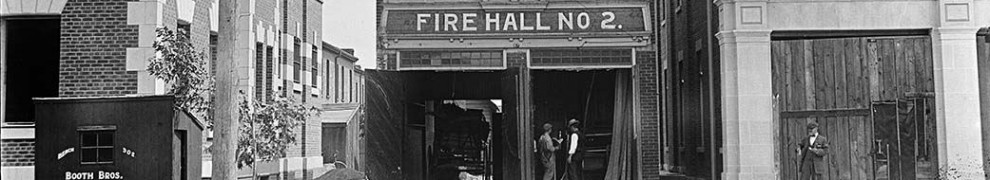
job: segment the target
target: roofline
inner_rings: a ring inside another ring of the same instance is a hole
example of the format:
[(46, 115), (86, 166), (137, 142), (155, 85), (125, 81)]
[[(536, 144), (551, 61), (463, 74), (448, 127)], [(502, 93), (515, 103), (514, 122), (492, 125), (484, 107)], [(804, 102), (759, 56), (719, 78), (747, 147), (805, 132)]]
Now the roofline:
[(358, 58), (352, 54), (349, 53), (344, 51), (339, 48), (328, 43), (324, 41), (325, 42), (322, 42), (323, 49), (328, 49), (332, 52), (334, 52), (344, 56), (345, 58), (352, 62), (356, 62), (359, 61), (359, 58)]

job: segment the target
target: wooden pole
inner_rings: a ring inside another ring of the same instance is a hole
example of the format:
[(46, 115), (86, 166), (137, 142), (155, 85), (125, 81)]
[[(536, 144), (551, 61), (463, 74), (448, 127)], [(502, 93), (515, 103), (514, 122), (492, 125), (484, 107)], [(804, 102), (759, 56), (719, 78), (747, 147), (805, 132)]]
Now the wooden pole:
[(236, 18), (235, 14), (237, 7), (237, 0), (219, 0), (218, 44), (217, 55), (216, 98), (213, 133), (214, 133), (214, 142), (211, 148), (212, 154), (212, 179), (225, 180), (229, 180), (236, 179), (236, 144), (238, 136), (237, 131), (238, 124), (237, 119), (239, 116), (236, 106), (235, 69), (235, 61), (234, 59), (236, 30), (235, 29)]

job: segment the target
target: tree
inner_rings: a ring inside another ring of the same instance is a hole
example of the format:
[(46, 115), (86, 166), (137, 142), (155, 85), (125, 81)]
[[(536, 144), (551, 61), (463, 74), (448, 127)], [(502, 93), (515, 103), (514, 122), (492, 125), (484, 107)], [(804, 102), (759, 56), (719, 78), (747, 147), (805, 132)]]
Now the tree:
[(291, 144), (296, 144), (297, 135), (293, 130), (299, 127), (307, 118), (313, 115), (317, 112), (315, 108), (308, 108), (302, 105), (297, 104), (285, 98), (279, 97), (269, 103), (260, 103), (256, 101), (245, 98), (240, 103), (238, 111), (240, 115), (240, 133), (241, 137), (238, 141), (237, 146), (237, 165), (239, 169), (245, 166), (251, 166), (253, 172), (256, 162), (272, 161), (286, 156), (286, 148)]
[(210, 109), (211, 102), (210, 97), (213, 91), (212, 77), (209, 72), (203, 53), (196, 50), (190, 42), (188, 33), (183, 30), (173, 31), (165, 27), (156, 29), (157, 37), (153, 45), (156, 51), (156, 55), (151, 59), (147, 69), (150, 74), (164, 81), (171, 86), (167, 93), (176, 96), (175, 107), (189, 112), (204, 120), (209, 124), (212, 122), (207, 113)]

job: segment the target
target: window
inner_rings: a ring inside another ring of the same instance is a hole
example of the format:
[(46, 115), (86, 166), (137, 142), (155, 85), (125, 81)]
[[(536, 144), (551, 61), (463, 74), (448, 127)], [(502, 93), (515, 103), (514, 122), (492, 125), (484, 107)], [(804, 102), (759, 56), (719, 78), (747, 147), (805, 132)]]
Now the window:
[(318, 77), (317, 79), (318, 73), (318, 57), (317, 59), (318, 53), (318, 48), (315, 46), (313, 46), (312, 51), (312, 55), (310, 59), (312, 59), (311, 74), (311, 83), (312, 87), (317, 87), (318, 81)]
[(552, 66), (604, 66), (633, 65), (632, 58), (632, 51), (629, 49), (583, 49), (579, 50), (571, 49), (544, 49), (540, 50), (535, 50), (531, 51), (531, 65), (543, 67)]
[(256, 43), (256, 55), (255, 66), (257, 69), (255, 72), (255, 81), (256, 85), (254, 91), (256, 100), (266, 100), (265, 95), (267, 94), (264, 89), (268, 86), (263, 86), (266, 80), (265, 77), (268, 74), (265, 74), (266, 70), (265, 69), (265, 45), (262, 43)]
[(114, 130), (79, 130), (80, 144), (80, 150), (81, 164), (112, 164), (114, 159)]
[(294, 45), (294, 49), (293, 70), (293, 81), (296, 83), (300, 83), (301, 75), (301, 63), (302, 59), (301, 58), (301, 48), (299, 39), (295, 39)]
[(354, 84), (353, 73), (352, 71), (348, 71), (348, 81), (349, 85), (348, 86), (349, 90), (348, 95), (348, 102), (353, 102), (354, 90)]
[(400, 67), (502, 67), (504, 62), (502, 50), (480, 50), (478, 51), (404, 51), (400, 53)]

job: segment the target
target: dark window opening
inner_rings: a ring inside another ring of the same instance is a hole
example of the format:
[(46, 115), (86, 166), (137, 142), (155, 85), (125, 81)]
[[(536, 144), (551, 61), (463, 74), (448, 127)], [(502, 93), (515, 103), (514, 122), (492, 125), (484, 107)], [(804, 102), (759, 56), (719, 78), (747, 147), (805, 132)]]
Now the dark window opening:
[(181, 20), (177, 20), (177, 32), (185, 32), (179, 34), (183, 34), (187, 37), (185, 38), (189, 38), (191, 29), (191, 25), (189, 22), (179, 19)]
[(81, 164), (112, 164), (114, 159), (114, 131), (110, 130), (96, 130), (88, 131), (79, 131), (80, 143), (80, 150)]
[(317, 68), (319, 67), (318, 64), (317, 56), (318, 56), (317, 52), (318, 48), (315, 46), (313, 46), (312, 51), (311, 60), (312, 58), (311, 75), (311, 86), (314, 87), (318, 87), (318, 79), (317, 77), (319, 72)]
[(296, 83), (300, 83), (301, 75), (301, 60), (302, 62), (301, 53), (301, 48), (299, 39), (296, 39), (294, 43), (294, 49), (293, 54), (294, 52), (293, 58), (294, 56), (293, 63), (293, 81)]
[(3, 30), (6, 34), (6, 42), (0, 42), (5, 44), (6, 51), (5, 66), (6, 73), (4, 74), (6, 91), (2, 99), (5, 103), (5, 121), (10, 124), (34, 122), (34, 105), (31, 98), (36, 97), (54, 97), (59, 96), (58, 86), (59, 82), (60, 40), (60, 17), (33, 17), (22, 19), (9, 18), (5, 20), (6, 24)]

